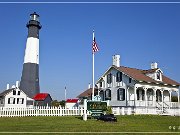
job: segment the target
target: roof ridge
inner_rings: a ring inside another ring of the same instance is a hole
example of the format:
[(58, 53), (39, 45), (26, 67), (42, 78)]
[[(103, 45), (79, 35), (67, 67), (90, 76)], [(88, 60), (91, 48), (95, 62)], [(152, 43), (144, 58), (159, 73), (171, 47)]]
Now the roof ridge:
[(133, 69), (140, 70), (142, 71), (143, 69), (134, 68), (130, 67), (120, 66), (121, 67)]

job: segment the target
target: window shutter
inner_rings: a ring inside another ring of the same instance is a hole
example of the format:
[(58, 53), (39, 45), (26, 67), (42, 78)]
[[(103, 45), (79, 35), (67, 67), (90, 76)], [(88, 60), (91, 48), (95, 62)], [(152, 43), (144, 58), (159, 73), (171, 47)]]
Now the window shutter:
[(117, 93), (117, 100), (120, 100), (120, 93), (118, 88)]
[(13, 100), (13, 104), (15, 104), (15, 97)]
[(125, 100), (125, 89), (121, 89), (123, 90), (123, 100)]
[(10, 98), (8, 98), (8, 104), (10, 104)]
[(22, 105), (24, 102), (24, 98), (22, 98)]

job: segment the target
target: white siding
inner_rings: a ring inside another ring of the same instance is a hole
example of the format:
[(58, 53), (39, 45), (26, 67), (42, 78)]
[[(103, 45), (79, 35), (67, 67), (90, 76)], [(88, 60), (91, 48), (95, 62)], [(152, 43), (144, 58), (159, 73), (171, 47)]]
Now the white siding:
[[(17, 88), (15, 89), (16, 93), (16, 95), (13, 95), (13, 90), (9, 93), (6, 95), (5, 96), (5, 102), (4, 107), (26, 107), (26, 103), (27, 97), (25, 93), (21, 91)], [(8, 99), (11, 98), (15, 98), (15, 104), (8, 104)], [(17, 104), (17, 99), (19, 98), (20, 99), (24, 99), (23, 104)], [(17, 94), (18, 92), (19, 91), (20, 91), (20, 95)]]

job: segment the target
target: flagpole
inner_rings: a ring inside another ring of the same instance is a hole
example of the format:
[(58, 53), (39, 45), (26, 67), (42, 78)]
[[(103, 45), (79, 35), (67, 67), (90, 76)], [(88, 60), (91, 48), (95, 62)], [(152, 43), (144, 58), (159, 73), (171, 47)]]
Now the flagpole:
[[(92, 80), (92, 100), (94, 100), (94, 51), (92, 51), (93, 61), (92, 66), (93, 64), (93, 66), (92, 73), (93, 71)], [(94, 33), (94, 29), (93, 32), (93, 42), (94, 40), (94, 35), (95, 37)]]

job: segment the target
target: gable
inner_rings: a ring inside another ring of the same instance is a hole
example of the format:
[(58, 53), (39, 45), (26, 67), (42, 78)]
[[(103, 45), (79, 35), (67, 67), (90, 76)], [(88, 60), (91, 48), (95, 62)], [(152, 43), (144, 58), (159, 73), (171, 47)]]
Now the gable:
[(13, 88), (6, 90), (1, 93), (0, 92), (0, 97), (5, 97), (5, 96), (10, 94), (14, 91), (12, 90), (16, 90), (16, 94), (14, 95), (17, 95), (17, 91), (20, 91), (20, 95), (22, 95), (22, 94), (27, 96), (23, 91), (18, 88)]

